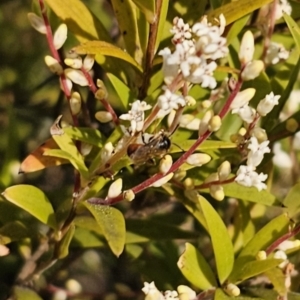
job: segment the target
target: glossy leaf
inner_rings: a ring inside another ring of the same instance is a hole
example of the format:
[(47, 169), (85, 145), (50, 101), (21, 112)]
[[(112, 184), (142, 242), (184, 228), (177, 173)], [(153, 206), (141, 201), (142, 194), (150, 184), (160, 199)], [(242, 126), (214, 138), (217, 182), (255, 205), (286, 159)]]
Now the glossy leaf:
[(265, 274), (268, 278), (274, 287), (275, 290), (281, 295), (285, 295), (287, 291), (287, 287), (285, 286), (286, 278), (286, 277), (283, 271), (279, 268), (274, 268), (265, 272)]
[(26, 287), (17, 286), (15, 285), (13, 289), (13, 299), (22, 300), (43, 300), (35, 291)]
[(271, 0), (253, 0), (250, 2), (247, 0), (240, 0), (242, 1), (235, 2), (231, 2), (220, 7), (208, 13), (208, 18), (211, 20), (215, 18), (217, 18), (218, 19), (220, 14), (224, 14), (226, 20), (226, 24), (228, 25), (248, 14), (258, 9), (264, 5), (269, 3), (273, 1)]
[(60, 242), (58, 252), (58, 258), (61, 259), (65, 257), (69, 254), (69, 246), (74, 235), (75, 231), (75, 225), (73, 224), (71, 224), (67, 232), (63, 238)]
[(161, 41), (164, 32), (165, 22), (166, 24), (167, 15), (169, 7), (169, 0), (163, 0), (165, 1), (161, 1), (161, 8), (159, 17), (158, 21), (158, 25), (157, 34), (155, 45), (155, 54), (157, 50)]
[(12, 221), (14, 222), (9, 222), (3, 225), (0, 229), (0, 243), (1, 245), (10, 243), (14, 241), (17, 241), (26, 237), (30, 236), (30, 232), (28, 230), (25, 225), (18, 221)]
[(279, 259), (267, 259), (265, 260), (255, 261), (251, 261), (247, 263), (246, 263), (237, 270), (230, 275), (229, 281), (234, 283), (238, 283), (253, 277), (261, 274), (279, 265), (283, 260)]
[(155, 1), (153, 0), (143, 1), (145, 0), (132, 0), (135, 4), (145, 15), (148, 22), (152, 24), (155, 20)]
[(94, 233), (89, 230), (87, 230), (83, 228), (77, 228), (76, 226), (75, 232), (73, 238), (71, 242), (71, 247), (74, 248), (80, 247), (78, 248), (84, 248), (106, 247), (106, 243), (98, 236)]
[(20, 207), (39, 220), (43, 223), (46, 224), (56, 230), (56, 220), (54, 215), (54, 211), (52, 206), (46, 195), (39, 189), (33, 186), (21, 184), (22, 185), (17, 185), (7, 188), (2, 194), (7, 200), (16, 205)]
[(117, 20), (121, 35), (123, 37), (127, 53), (132, 57), (140, 64), (142, 63), (143, 54), (142, 51), (139, 38), (137, 23), (136, 18), (137, 20), (136, 13), (136, 7), (132, 1), (112, 0), (111, 3)]
[(230, 28), (226, 37), (228, 46), (232, 41), (233, 39), (237, 37), (239, 33), (243, 30), (244, 26), (246, 25), (250, 18), (250, 14), (248, 15), (246, 15), (239, 19), (235, 22), (234, 22)]
[(206, 290), (211, 288), (217, 286), (217, 282), (213, 272), (210, 266), (206, 260), (198, 250), (190, 243), (185, 243), (185, 250), (178, 260), (177, 264), (182, 273), (189, 282), (195, 286), (203, 290)]
[(224, 191), (226, 196), (257, 203), (264, 205), (271, 206), (279, 206), (280, 204), (276, 199), (274, 195), (273, 195), (267, 191), (263, 190), (264, 191), (259, 191), (254, 187), (245, 187), (240, 185), (236, 183), (232, 183), (224, 186)]
[(51, 138), (44, 143), (25, 158), (23, 162), (21, 163), (20, 170), (21, 173), (26, 173), (35, 172), (43, 169), (49, 167), (56, 166), (60, 166), (58, 165), (69, 163), (69, 161), (58, 157), (52, 157), (43, 155), (45, 151), (53, 149), (58, 149), (58, 147), (55, 141)]
[[(115, 57), (125, 61), (129, 63), (135, 67), (140, 71), (142, 71), (142, 69), (140, 65), (127, 53), (121, 49), (115, 46), (114, 45), (103, 41), (91, 40), (72, 49), (78, 54), (92, 54), (96, 55), (98, 54), (106, 56)], [(97, 56), (96, 59), (97, 61)]]
[(285, 13), (283, 13), (283, 17), (286, 23), (287, 24), (296, 44), (299, 55), (300, 55), (300, 29), (298, 25), (293, 19), (292, 17)]
[(99, 148), (102, 147), (103, 143), (103, 138), (101, 133), (97, 130), (92, 128), (74, 127), (65, 127), (63, 130), (71, 139), (76, 140), (99, 147)]
[(118, 256), (123, 252), (125, 241), (125, 221), (123, 215), (120, 211), (113, 207), (96, 205), (89, 204), (87, 201), (83, 203), (86, 207), (92, 214), (96, 220), (102, 231), (113, 253)]
[(234, 257), (233, 246), (229, 235), (224, 223), (219, 215), (211, 205), (205, 198), (201, 197), (202, 199), (199, 200), (207, 226), (207, 228), (211, 238), (216, 264), (219, 281), (223, 284), (232, 270), (234, 262)]
[(82, 1), (76, 0), (46, 0), (47, 5), (51, 8), (60, 19), (66, 24), (68, 28), (75, 36), (80, 42), (85, 42), (85, 41), (94, 39), (106, 41), (110, 42), (110, 38), (106, 30), (102, 24), (97, 18), (87, 7)]
[(286, 207), (289, 217), (294, 217), (295, 215), (299, 215), (300, 209), (300, 203), (299, 199), (300, 191), (300, 183), (297, 183), (292, 187), (283, 201), (283, 205)]

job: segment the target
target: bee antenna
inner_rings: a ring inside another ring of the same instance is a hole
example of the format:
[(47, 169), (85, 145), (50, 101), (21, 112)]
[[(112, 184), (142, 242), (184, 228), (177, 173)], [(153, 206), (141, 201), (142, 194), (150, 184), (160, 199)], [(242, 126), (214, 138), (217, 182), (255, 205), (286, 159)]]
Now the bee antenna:
[(173, 142), (172, 144), (176, 146), (183, 152), (185, 152), (185, 150), (183, 149), (177, 144)]

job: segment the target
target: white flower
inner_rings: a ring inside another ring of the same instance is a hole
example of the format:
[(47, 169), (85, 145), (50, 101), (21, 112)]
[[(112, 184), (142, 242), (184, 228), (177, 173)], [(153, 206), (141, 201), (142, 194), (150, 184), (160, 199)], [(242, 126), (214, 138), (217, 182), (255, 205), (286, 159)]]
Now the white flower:
[(238, 170), (237, 172), (237, 176), (234, 180), (239, 184), (244, 186), (251, 187), (251, 186), (255, 187), (260, 191), (264, 189), (266, 189), (266, 184), (262, 183), (267, 179), (268, 175), (262, 173), (258, 174), (259, 173), (255, 172), (252, 166), (249, 166), (241, 165)]
[(274, 43), (276, 42), (271, 42), (271, 43), (268, 48), (265, 59), (265, 63), (268, 64), (276, 64), (281, 60), (286, 60), (289, 56), (290, 52), (286, 50), (282, 44)]
[(249, 124), (251, 124), (254, 120), (256, 113), (255, 109), (251, 107), (247, 104), (242, 107), (234, 109), (232, 109), (232, 114), (238, 114), (243, 121)]
[(179, 299), (194, 300), (195, 300), (197, 296), (195, 291), (193, 291), (190, 287), (183, 285), (181, 285), (177, 287), (177, 290), (179, 295)]
[(127, 120), (131, 122), (131, 134), (134, 135), (136, 131), (137, 132), (138, 132), (142, 131), (144, 124), (144, 110), (148, 110), (152, 107), (144, 101), (137, 100), (131, 104), (131, 110), (126, 114), (122, 114), (119, 118), (123, 120)]
[(265, 153), (270, 153), (270, 148), (268, 147), (269, 141), (267, 140), (259, 144), (257, 138), (255, 137), (251, 137), (250, 140), (250, 144), (249, 142), (248, 149), (250, 150), (248, 154), (247, 165), (255, 168), (256, 167), (260, 164), (263, 159)]
[(288, 169), (292, 168), (293, 164), (292, 160), (289, 154), (282, 150), (281, 148), (281, 144), (278, 142), (274, 144), (273, 149), (274, 155), (272, 159), (272, 160), (274, 164), (275, 165), (280, 168)]
[(151, 300), (164, 300), (164, 297), (156, 287), (154, 283), (155, 282), (151, 282), (150, 284), (146, 282), (144, 282), (144, 288), (143, 286), (142, 290), (146, 296), (146, 298), (144, 299)]
[(175, 44), (183, 42), (185, 39), (189, 39), (192, 37), (191, 32), (189, 25), (190, 24), (184, 23), (184, 22), (182, 18), (176, 17), (173, 20), (173, 27), (170, 31), (174, 36), (173, 35), (172, 42)]
[(259, 60), (255, 60), (247, 63), (245, 67), (242, 71), (241, 76), (244, 81), (252, 80), (259, 76), (259, 75), (264, 68), (264, 65), (263, 61)]
[(266, 97), (262, 100), (259, 103), (257, 107), (257, 111), (261, 116), (265, 116), (266, 115), (272, 110), (274, 106), (279, 104), (279, 101), (278, 101), (281, 96), (280, 95), (276, 95), (276, 97), (272, 91), (270, 94), (266, 95)]
[(240, 47), (239, 54), (239, 58), (242, 64), (246, 64), (251, 61), (252, 61), (255, 48), (254, 45), (254, 37), (251, 31), (247, 30), (243, 36)]
[(66, 68), (64, 71), (65, 74), (67, 78), (68, 78), (75, 83), (81, 86), (88, 86), (89, 84), (87, 79), (82, 71), (70, 68)]
[(63, 24), (60, 25), (55, 32), (53, 38), (53, 43), (56, 50), (57, 48), (57, 50), (61, 48), (65, 42), (67, 38), (67, 34), (68, 30), (67, 29), (67, 25), (63, 23)]
[(168, 114), (174, 109), (176, 110), (180, 108), (178, 107), (184, 107), (186, 104), (186, 102), (183, 96), (181, 95), (176, 94), (172, 93), (169, 89), (165, 88), (165, 92), (164, 94), (159, 96), (157, 102), (158, 107), (160, 108), (160, 112), (158, 114), (159, 117), (162, 117)]
[(167, 290), (164, 294), (164, 299), (167, 300), (179, 300), (177, 291), (173, 291)]
[(276, 20), (280, 19), (283, 15), (283, 12), (291, 16), (292, 8), (290, 4), (287, 0), (280, 0), (278, 4), (278, 2), (276, 3), (275, 14), (275, 20)]

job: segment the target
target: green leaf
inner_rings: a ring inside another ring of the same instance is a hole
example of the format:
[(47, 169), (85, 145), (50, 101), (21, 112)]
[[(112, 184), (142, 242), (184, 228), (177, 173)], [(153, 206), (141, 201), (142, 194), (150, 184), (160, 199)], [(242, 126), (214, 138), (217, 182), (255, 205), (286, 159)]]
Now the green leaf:
[[(72, 51), (76, 52), (78, 54), (85, 54), (102, 55), (106, 56), (115, 57), (125, 61), (129, 63), (135, 67), (141, 72), (142, 70), (141, 66), (127, 53), (121, 49), (117, 47), (112, 44), (102, 41), (95, 40), (91, 40), (72, 49)], [(97, 57), (96, 55), (96, 59), (97, 61)]]
[(161, 8), (158, 23), (157, 35), (155, 43), (155, 52), (156, 52), (158, 48), (162, 38), (163, 37), (164, 29), (166, 23), (168, 10), (169, 8), (169, 0), (163, 0), (165, 1), (161, 1)]
[(229, 45), (232, 41), (233, 39), (237, 37), (240, 32), (242, 31), (244, 27), (248, 22), (250, 18), (250, 13), (249, 15), (245, 15), (245, 16), (239, 19), (235, 22), (234, 23), (230, 28), (226, 37), (227, 41), (227, 45)]
[(189, 282), (195, 286), (203, 290), (206, 290), (217, 286), (217, 282), (213, 272), (208, 263), (199, 251), (190, 243), (186, 243), (184, 253), (180, 257), (177, 264), (182, 273)]
[(285, 285), (286, 277), (282, 270), (279, 268), (273, 268), (273, 269), (266, 271), (265, 274), (271, 282), (274, 287), (275, 290), (281, 295), (285, 295), (287, 291), (287, 287)]
[(71, 224), (68, 230), (61, 241), (60, 242), (58, 252), (58, 258), (61, 259), (65, 257), (69, 254), (69, 248), (70, 244), (75, 232), (75, 225), (73, 224)]
[(57, 226), (52, 205), (44, 193), (39, 189), (33, 186), (29, 185), (21, 185), (17, 185), (7, 188), (2, 194), (7, 200), (16, 205), (20, 207), (35, 217), (43, 223), (49, 226), (55, 230)]
[(85, 42), (85, 41), (94, 39), (99, 40), (110, 42), (110, 37), (106, 30), (100, 21), (96, 17), (87, 7), (82, 1), (76, 0), (46, 0), (47, 5), (52, 9), (55, 13), (68, 27), (68, 28), (75, 36), (80, 42)]
[(269, 3), (273, 1), (271, 0), (250, 0), (252, 1), (245, 0), (241, 0), (237, 2), (231, 2), (220, 7), (208, 13), (208, 16), (209, 20), (213, 20), (214, 18), (218, 19), (220, 14), (224, 14), (226, 20), (226, 24), (228, 25), (232, 23), (246, 15), (260, 8), (264, 5)]
[[(231, 297), (225, 294), (222, 290), (218, 288), (215, 293), (214, 300), (266, 300), (262, 298), (260, 298), (254, 297), (256, 298), (244, 296), (235, 297)], [(268, 300), (270, 300), (269, 298)]]
[(36, 292), (28, 288), (19, 286), (14, 286), (13, 291), (13, 299), (20, 300), (43, 300)]
[(143, 54), (140, 43), (138, 31), (136, 11), (136, 7), (131, 1), (117, 0), (112, 0), (111, 2), (115, 15), (117, 19), (120, 32), (124, 40), (126, 48), (126, 52), (132, 57), (140, 64), (142, 63)]
[(71, 243), (71, 247), (74, 248), (80, 247), (81, 248), (88, 248), (103, 247), (106, 245), (104, 241), (102, 241), (102, 239), (92, 232), (83, 228), (76, 228), (73, 239), (72, 239)]
[(300, 55), (300, 29), (298, 25), (293, 19), (292, 17), (285, 13), (283, 13), (283, 17), (285, 21), (288, 26), (296, 44), (299, 55)]
[(24, 238), (30, 236), (30, 234), (28, 230), (25, 225), (18, 221), (12, 221), (14, 222), (9, 222), (3, 225), (0, 229), (0, 244), (7, 244)]
[(289, 190), (288, 194), (283, 201), (284, 206), (287, 208), (288, 215), (292, 218), (298, 214), (299, 214), (300, 208), (299, 198), (300, 192), (300, 183), (297, 183)]
[(72, 139), (81, 141), (98, 147), (102, 147), (103, 143), (103, 138), (101, 133), (98, 130), (91, 128), (75, 127), (71, 126), (73, 127), (67, 127), (63, 128), (64, 132)]
[(210, 235), (212, 243), (216, 264), (217, 271), (220, 283), (223, 284), (232, 270), (234, 262), (234, 255), (233, 246), (229, 235), (226, 227), (219, 215), (207, 200), (203, 197), (199, 200), (206, 222), (208, 231)]
[(96, 220), (102, 231), (113, 253), (118, 256), (123, 252), (125, 241), (125, 235), (126, 231), (125, 226), (125, 221), (123, 215), (120, 211), (113, 207), (96, 205), (89, 204), (87, 201), (83, 203), (86, 207), (92, 214)]
[(224, 185), (224, 191), (226, 196), (257, 203), (268, 206), (279, 206), (280, 204), (276, 199), (274, 195), (265, 190), (259, 191), (254, 187), (247, 187), (240, 185), (236, 183), (232, 183), (230, 184)]
[(129, 103), (131, 103), (136, 99), (136, 95), (134, 95), (133, 91), (117, 77), (111, 73), (106, 73), (107, 76), (114, 88), (116, 93), (119, 97), (120, 98), (123, 109), (126, 110), (129, 108)]
[(238, 283), (250, 278), (261, 274), (279, 265), (283, 260), (279, 259), (264, 259), (266, 260), (255, 261), (251, 261), (247, 263), (246, 263), (237, 270), (237, 268), (230, 276), (229, 281), (234, 283)]
[(155, 20), (155, 1), (153, 0), (146, 0), (148, 1), (140, 0), (132, 0), (139, 9), (145, 14), (147, 20), (151, 25)]

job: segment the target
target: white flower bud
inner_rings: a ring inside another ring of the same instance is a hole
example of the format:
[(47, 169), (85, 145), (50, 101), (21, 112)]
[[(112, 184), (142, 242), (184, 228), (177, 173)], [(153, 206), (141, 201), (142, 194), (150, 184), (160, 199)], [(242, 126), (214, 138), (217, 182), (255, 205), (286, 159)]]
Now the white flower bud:
[(201, 136), (208, 130), (208, 126), (210, 119), (214, 116), (213, 111), (210, 110), (206, 112), (203, 117), (200, 121), (199, 129), (198, 133), (200, 137)]
[(241, 74), (241, 78), (245, 81), (253, 80), (254, 79), (259, 76), (259, 75), (262, 71), (264, 69), (264, 65), (263, 61), (259, 60), (255, 60), (247, 63)]
[(211, 185), (210, 188), (210, 194), (214, 199), (218, 201), (222, 201), (225, 197), (224, 191), (222, 186), (220, 185)]
[(187, 159), (186, 162), (191, 165), (196, 166), (202, 166), (204, 164), (208, 163), (211, 159), (211, 158), (208, 154), (202, 153), (193, 153), (195, 154), (191, 154)]
[(194, 118), (195, 120), (195, 116), (191, 114), (183, 114), (180, 118), (180, 126), (182, 127), (186, 127), (186, 125), (190, 123)]
[(255, 127), (252, 131), (252, 135), (257, 138), (258, 142), (261, 143), (267, 140), (268, 138), (268, 137), (265, 130), (263, 128), (259, 127)]
[(169, 174), (163, 177), (152, 184), (151, 186), (155, 187), (159, 187), (165, 184), (166, 183), (173, 177), (174, 173), (169, 173)]
[(183, 184), (184, 186), (187, 190), (195, 189), (194, 188), (194, 180), (192, 178), (188, 177), (184, 180)]
[(214, 132), (220, 129), (221, 125), (222, 125), (222, 121), (219, 115), (216, 115), (212, 117), (209, 122), (208, 129), (213, 132)]
[(186, 105), (189, 106), (194, 106), (196, 104), (196, 100), (191, 96), (187, 95), (188, 96), (185, 96)]
[(172, 110), (169, 114), (167, 118), (167, 122), (169, 129), (173, 123), (176, 113), (176, 110)]
[(38, 16), (34, 13), (28, 13), (28, 18), (31, 25), (31, 26), (39, 32), (43, 34), (46, 34), (47, 32), (47, 30), (44, 22), (42, 18)]
[(92, 68), (94, 64), (95, 60), (95, 55), (89, 54), (84, 58), (83, 64), (83, 68), (87, 71), (90, 71)]
[(200, 124), (201, 120), (197, 118), (194, 118), (191, 122), (186, 125), (185, 128), (190, 130), (197, 131), (198, 131)]
[(204, 182), (207, 183), (212, 182), (219, 181), (219, 174), (215, 172), (216, 173), (211, 173), (205, 180)]
[(87, 79), (83, 73), (82, 71), (69, 68), (68, 68), (64, 70), (67, 77), (75, 83), (81, 86), (88, 86), (89, 84)]
[(61, 65), (56, 59), (51, 56), (47, 55), (44, 59), (47, 66), (49, 67), (50, 71), (58, 75), (62, 74), (63, 73), (63, 69)]
[(135, 196), (134, 192), (130, 189), (131, 190), (127, 190), (123, 192), (123, 199), (128, 201), (132, 201), (135, 197)]
[(70, 67), (74, 69), (81, 69), (82, 65), (82, 58), (78, 56), (79, 57), (73, 58), (66, 58), (64, 61), (65, 64)]
[(251, 61), (252, 61), (253, 56), (255, 48), (254, 45), (254, 37), (251, 31), (247, 30), (243, 36), (240, 47), (239, 55), (239, 59), (242, 64), (245, 64)]
[(174, 179), (176, 179), (178, 181), (182, 181), (186, 176), (187, 172), (184, 170), (180, 170), (180, 169), (176, 171), (174, 175)]
[(54, 46), (56, 50), (60, 49), (62, 47), (65, 42), (67, 38), (67, 25), (65, 24), (61, 24), (55, 32), (54, 34), (53, 41)]
[(226, 293), (230, 296), (232, 296), (236, 297), (240, 295), (240, 289), (234, 284), (230, 283), (226, 285), (224, 289)]
[(259, 103), (257, 107), (257, 111), (261, 116), (265, 116), (266, 115), (272, 110), (274, 106), (279, 104), (279, 101), (278, 101), (281, 96), (280, 95), (276, 95), (276, 97), (272, 91), (270, 94), (266, 95), (266, 97), (262, 100)]
[(87, 156), (91, 151), (93, 147), (93, 145), (87, 143), (81, 142), (81, 147), (80, 151), (83, 156)]
[(212, 102), (211, 100), (205, 100), (201, 102), (201, 107), (204, 109), (208, 109), (210, 106), (211, 108)]
[(219, 180), (222, 181), (227, 179), (231, 172), (231, 166), (229, 162), (230, 161), (225, 161), (219, 166), (218, 171)]
[(265, 251), (259, 251), (256, 256), (256, 259), (259, 260), (265, 260), (267, 257), (267, 255)]
[[(72, 89), (73, 84), (71, 80), (67, 78), (65, 78), (66, 85), (68, 90), (71, 91)], [(64, 87), (62, 83), (61, 77), (59, 78), (60, 86), (61, 90), (65, 91), (64, 90)]]
[(72, 293), (77, 294), (81, 293), (82, 289), (82, 288), (81, 284), (76, 280), (74, 279), (71, 279), (67, 280), (67, 281), (65, 285), (67, 290)]
[(280, 250), (285, 251), (291, 249), (300, 247), (300, 240), (296, 239), (298, 240), (286, 240), (284, 241), (277, 247), (279, 251)]
[(287, 256), (285, 252), (281, 250), (279, 250), (275, 252), (274, 257), (276, 259), (280, 259), (285, 260), (281, 263), (280, 263), (278, 267), (282, 269), (288, 264)]
[(249, 102), (253, 97), (256, 91), (254, 88), (248, 88), (238, 93), (231, 104), (230, 108), (233, 109), (239, 108), (244, 106), (245, 105), (249, 103)]
[(76, 115), (80, 113), (81, 109), (81, 97), (79, 93), (77, 92), (73, 92), (70, 99), (70, 107), (73, 115)]
[(169, 170), (171, 167), (173, 162), (172, 157), (171, 155), (165, 155), (160, 161), (159, 166), (159, 170), (161, 174), (166, 174)]
[(122, 190), (122, 180), (123, 179), (119, 178), (113, 182), (110, 186), (108, 192), (107, 198), (114, 198), (121, 194)]
[(196, 299), (197, 295), (195, 291), (193, 291), (190, 287), (183, 285), (181, 285), (177, 287), (177, 289), (179, 296), (179, 300), (183, 300)]
[(104, 111), (98, 111), (97, 113), (96, 111), (95, 117), (99, 122), (104, 123), (110, 122), (112, 119), (112, 114), (110, 112)]

